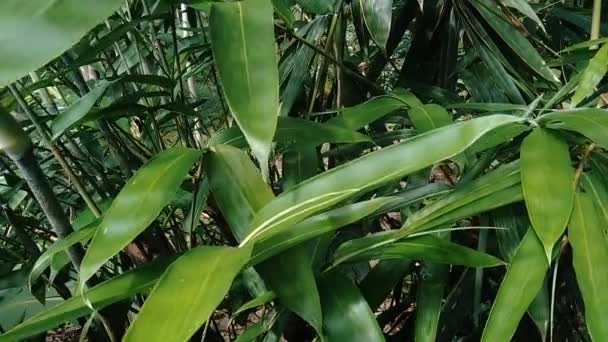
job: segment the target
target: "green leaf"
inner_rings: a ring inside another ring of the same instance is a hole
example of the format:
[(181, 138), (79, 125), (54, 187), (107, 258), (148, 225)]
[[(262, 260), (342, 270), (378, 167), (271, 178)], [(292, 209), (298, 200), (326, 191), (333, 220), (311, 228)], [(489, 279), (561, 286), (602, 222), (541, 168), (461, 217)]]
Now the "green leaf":
[(208, 176), (210, 189), (214, 199), (231, 229), (237, 241), (241, 241), (248, 233), (247, 229), (253, 216), (270, 201), (275, 197), (268, 185), (263, 180), (258, 170), (245, 152), (226, 145), (218, 145), (211, 148), (209, 152), (205, 154), (204, 163)]
[(203, 246), (195, 248), (175, 261), (166, 271), (156, 284), (143, 306), (124, 337), (124, 342), (137, 341), (187, 341), (201, 326), (210, 316), (223, 299), (230, 287), (233, 280), (248, 260), (251, 252), (251, 247), (240, 248)]
[[(608, 189), (605, 184), (600, 177), (598, 177), (595, 170), (591, 172), (585, 172), (581, 178), (581, 183), (585, 191), (591, 195), (596, 206), (598, 213), (602, 216), (602, 220), (608, 222)], [(608, 227), (604, 227), (604, 233), (608, 238)]]
[(575, 44), (572, 45), (560, 51), (559, 53), (562, 54), (566, 52), (569, 52), (581, 49), (588, 49), (591, 47), (599, 45), (608, 42), (608, 37), (605, 37), (601, 38), (585, 41)]
[(36, 261), (31, 271), (29, 278), (29, 283), (33, 284), (36, 279), (41, 276), (44, 271), (51, 263), (56, 254), (61, 253), (65, 253), (68, 248), (77, 243), (88, 241), (93, 235), (98, 227), (98, 224), (92, 224), (74, 232), (65, 238), (58, 240), (51, 245)]
[(329, 342), (352, 341), (361, 341), (372, 342), (385, 340), (381, 330), (372, 311), (359, 290), (351, 280), (336, 272), (332, 272), (323, 275), (319, 281), (319, 288), (321, 296), (324, 320), (323, 325), (325, 329), (326, 339)]
[(585, 305), (585, 320), (589, 333), (594, 341), (603, 341), (608, 339), (608, 326), (604, 323), (608, 313), (608, 296), (605, 291), (608, 286), (608, 274), (604, 271), (608, 261), (608, 241), (602, 232), (608, 221), (597, 211), (597, 206), (590, 194), (578, 192), (575, 197), (574, 208), (568, 229), (568, 236), (573, 252), (573, 264), (577, 280)]
[[(153, 286), (163, 273), (168, 265), (176, 259), (172, 257), (158, 260), (152, 263), (126, 272), (114, 278), (104, 282), (90, 289), (85, 292), (86, 298), (93, 306), (97, 310), (116, 302), (126, 299)], [(34, 316), (0, 336), (0, 341), (4, 342), (15, 341), (47, 331), (60, 325), (91, 313), (90, 309), (79, 294)]]
[[(500, 167), (466, 184), (458, 185), (454, 191), (410, 215), (402, 228), (410, 233), (418, 232), (426, 229), (453, 222), (466, 216), (485, 211), (495, 207), (504, 205), (521, 199), (520, 177), (520, 165), (519, 160)], [(512, 198), (501, 194), (516, 194)], [(519, 190), (520, 195), (510, 189), (515, 188)]]
[(498, 6), (493, 2), (486, 0), (475, 0), (470, 2), (479, 12), (485, 20), (494, 30), (509, 46), (530, 68), (546, 79), (552, 82), (559, 83), (558, 79), (548, 67), (538, 52), (526, 38), (510, 23), (501, 16), (497, 14), (499, 10)]
[[(514, 204), (499, 208), (493, 212), (493, 220), (498, 227), (507, 228), (507, 229), (496, 230), (496, 237), (502, 257), (509, 263), (511, 263), (519, 245), (523, 237), (530, 226), (530, 224), (527, 213), (523, 204)], [(545, 278), (544, 284), (528, 309), (528, 313), (536, 325), (544, 341), (549, 328), (551, 299), (547, 290), (548, 284), (548, 277)]]
[(345, 259), (343, 255), (350, 254), (350, 249), (340, 246), (334, 256), (335, 260), (332, 267), (345, 261), (350, 262), (364, 261), (375, 259), (383, 260), (388, 259), (421, 259), (428, 262), (457, 265), (461, 265), (469, 267), (491, 267), (505, 265), (503, 261), (491, 255), (430, 235), (418, 236), (420, 237), (409, 238), (378, 247), (366, 247), (364, 251)]
[(509, 7), (517, 9), (519, 12), (525, 15), (536, 23), (542, 30), (546, 32), (546, 30), (541, 20), (536, 13), (536, 12), (530, 5), (527, 0), (500, 0), (503, 4)]
[(256, 242), (251, 259), (251, 264), (255, 264), (292, 247), (326, 233), (334, 231), (342, 227), (360, 220), (376, 212), (387, 204), (392, 202), (394, 198), (386, 197), (382, 197), (362, 202), (359, 202), (325, 212), (306, 219), (282, 231), (277, 232), (271, 236)]
[(557, 111), (544, 115), (538, 119), (538, 124), (552, 128), (559, 128), (578, 132), (604, 148), (608, 148), (608, 111), (603, 109), (595, 108), (591, 109), (582, 109), (567, 111)]
[(200, 158), (202, 152), (198, 150), (182, 148), (174, 148), (163, 151), (147, 163), (130, 179), (117, 196), (103, 218), (101, 223), (94, 236), (80, 267), (80, 287), (102, 267), (104, 263), (126, 246), (150, 225), (156, 218), (164, 207), (175, 198), (176, 192), (195, 161)]
[(277, 14), (285, 23), (289, 28), (293, 29), (295, 21), (294, 15), (288, 3), (288, 1), (284, 0), (271, 0), (275, 11)]
[(424, 265), (420, 271), (421, 277), (418, 287), (416, 305), (415, 337), (415, 341), (420, 342), (433, 342), (437, 341), (437, 336), (439, 321), (445, 289), (448, 280), (449, 270), (449, 266), (438, 264), (430, 263)]
[(446, 126), (452, 123), (452, 117), (446, 110), (446, 109), (436, 104), (428, 104), (416, 107), (413, 107), (408, 110), (408, 114), (415, 128), (421, 132), (426, 132), (441, 127)]
[(303, 9), (307, 12), (315, 14), (323, 15), (335, 12), (338, 0), (296, 0), (297, 3), (301, 5), (302, 9)]
[(387, 95), (373, 98), (364, 103), (351, 107), (344, 108), (339, 114), (339, 115), (327, 121), (328, 124), (339, 126), (352, 130), (357, 130), (397, 110), (407, 108), (406, 104), (394, 96)]
[[(345, 128), (329, 123), (320, 123), (298, 118), (284, 117), (279, 117), (276, 133), (274, 137), (274, 141), (284, 144), (308, 145), (313, 147), (325, 143), (350, 143), (370, 141), (369, 137), (350, 129)], [(223, 130), (213, 136), (209, 144), (211, 146), (222, 144), (230, 145), (239, 148), (244, 148), (249, 147), (245, 138), (239, 127), (234, 126)]]
[(551, 253), (555, 243), (563, 233), (569, 220), (573, 205), (574, 191), (574, 171), (571, 165), (568, 144), (552, 131), (539, 127), (524, 139), (521, 150), (521, 178), (523, 193), (531, 224), (544, 246), (547, 260), (551, 260)]
[(238, 124), (265, 172), (277, 123), (277, 117), (279, 110), (279, 90), (277, 60), (275, 49), (272, 3), (268, 0), (248, 0), (240, 2), (214, 2), (211, 9), (210, 19), (210, 31), (213, 53), (228, 104)]
[(107, 89), (117, 81), (110, 81), (102, 80), (97, 85), (97, 86), (84, 96), (80, 98), (75, 102), (65, 111), (60, 114), (53, 122), (51, 126), (52, 134), (52, 139), (55, 140), (59, 138), (63, 133), (75, 125), (85, 120), (87, 116), (95, 104), (105, 93)]
[(359, 254), (365, 253), (370, 249), (374, 249), (393, 243), (410, 235), (435, 227), (450, 224), (460, 219), (506, 205), (523, 199), (520, 181), (519, 162), (514, 162), (500, 168), (461, 187), (411, 215), (401, 229), (371, 234), (365, 237), (348, 241), (342, 244), (338, 249), (335, 256), (335, 265), (355, 257)]
[(398, 281), (404, 277), (406, 272), (410, 267), (412, 263), (412, 260), (394, 259), (384, 259), (386, 260), (381, 260), (373, 267), (360, 284), (360, 288), (361, 292), (371, 309), (374, 311), (378, 308), (395, 287)]
[(4, 47), (0, 53), (0, 87), (4, 87), (13, 81), (42, 66), (58, 56), (77, 42), (91, 29), (108, 17), (122, 5), (125, 1), (119, 0), (98, 1), (94, 0), (67, 0), (61, 1), (33, 0), (26, 3), (19, 0), (3, 0), (0, 4), (0, 41)]
[(466, 103), (457, 103), (451, 104), (446, 106), (447, 109), (459, 109), (472, 110), (486, 112), (494, 112), (517, 111), (524, 111), (527, 107), (524, 105), (505, 103), (482, 103), (468, 102)]
[(392, 0), (359, 0), (362, 10), (364, 20), (372, 39), (381, 50), (386, 52), (386, 45), (390, 31), (392, 16)]
[(315, 276), (311, 266), (308, 250), (303, 246), (298, 246), (280, 254), (261, 263), (256, 266), (267, 285), (273, 290), (284, 305), (308, 322), (321, 336), (322, 333), (322, 317), (321, 306)]
[[(237, 239), (240, 240), (244, 235), (252, 217), (260, 208), (274, 198), (271, 188), (264, 181), (246, 153), (230, 146), (218, 145), (205, 157), (212, 192), (218, 206), (224, 215)], [(313, 272), (304, 249), (299, 247), (284, 251), (282, 254), (269, 259), (256, 267), (264, 280), (276, 294), (285, 306), (307, 321), (321, 334), (321, 311), (317, 288)]]
[(276, 294), (274, 292), (270, 291), (266, 291), (266, 292), (242, 305), (234, 312), (234, 316), (235, 316), (245, 311), (264, 305), (268, 303), (276, 298)]
[(521, 319), (543, 285), (548, 264), (543, 245), (532, 229), (529, 229), (520, 244), (502, 282), (486, 323), (481, 342), (491, 342), (510, 341)]
[(576, 106), (585, 98), (593, 93), (595, 88), (601, 81), (608, 70), (608, 44), (604, 44), (602, 47), (589, 62), (589, 63), (582, 73), (580, 81), (572, 98), (572, 106)]
[[(487, 133), (498, 127), (518, 123), (522, 119), (506, 115), (493, 115), (454, 124), (419, 135), (403, 142), (363, 156), (305, 181), (279, 196), (258, 212), (252, 221), (250, 233), (244, 242), (271, 234), (273, 230), (292, 225), (324, 209), (358, 193), (375, 188), (390, 181), (394, 181), (409, 174), (461, 153), (469, 146)], [(430, 150), (429, 146), (437, 147)]]

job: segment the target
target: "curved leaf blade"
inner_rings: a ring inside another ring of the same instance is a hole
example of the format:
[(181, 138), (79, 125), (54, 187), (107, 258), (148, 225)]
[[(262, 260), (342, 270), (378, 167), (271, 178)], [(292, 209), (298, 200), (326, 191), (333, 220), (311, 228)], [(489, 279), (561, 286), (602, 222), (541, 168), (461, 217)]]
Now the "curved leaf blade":
[[(328, 123), (321, 123), (297, 118), (287, 117), (279, 117), (277, 128), (273, 141), (284, 144), (296, 143), (300, 148), (303, 145), (316, 146), (324, 143), (350, 143), (370, 141), (369, 137), (358, 132)], [(222, 144), (230, 145), (239, 148), (245, 148), (249, 146), (241, 130), (234, 125), (233, 127), (223, 130), (214, 135), (209, 144), (211, 146)]]
[(127, 245), (153, 222), (164, 207), (175, 198), (176, 192), (195, 161), (200, 158), (202, 151), (184, 148), (173, 148), (160, 153), (145, 165), (130, 179), (117, 196), (103, 218), (83, 259), (80, 269), (79, 285), (83, 286), (86, 281), (96, 273), (98, 269), (114, 255)]
[(408, 114), (416, 129), (421, 132), (426, 132), (441, 127), (446, 126), (452, 123), (452, 118), (445, 108), (436, 104), (427, 104), (417, 107), (413, 107), (408, 110)]
[(277, 232), (268, 238), (256, 242), (251, 259), (251, 264), (255, 264), (292, 247), (326, 233), (334, 231), (342, 227), (360, 220), (378, 211), (385, 205), (390, 203), (395, 199), (390, 198), (378, 198), (367, 201), (352, 204), (310, 217), (293, 226), (286, 230)]
[(571, 166), (568, 145), (553, 132), (542, 128), (537, 128), (523, 140), (521, 151), (521, 178), (523, 193), (531, 224), (544, 246), (547, 260), (551, 260), (551, 252), (555, 243), (563, 233), (569, 220), (572, 210), (574, 194), (574, 172)]
[(92, 224), (74, 232), (65, 238), (58, 240), (51, 245), (36, 261), (31, 271), (29, 278), (30, 284), (33, 284), (36, 279), (41, 276), (47, 267), (50, 266), (52, 261), (56, 254), (61, 253), (65, 253), (66, 250), (74, 244), (89, 240), (94, 234), (99, 225), (96, 224)]
[[(216, 202), (230, 226), (237, 240), (241, 240), (244, 235), (252, 217), (260, 208), (274, 198), (271, 188), (262, 178), (252, 161), (245, 152), (230, 146), (218, 145), (208, 153), (205, 160), (212, 190)], [(321, 325), (322, 320), (320, 302), (313, 271), (305, 251), (300, 245), (271, 258), (256, 266), (263, 278), (280, 299), (284, 305), (307, 321), (321, 334), (322, 330)]]
[[(493, 267), (505, 264), (503, 261), (493, 256), (431, 235), (427, 235), (411, 238), (374, 248), (367, 248), (362, 252), (348, 259), (348, 262), (355, 262), (376, 259), (380, 260), (391, 259), (421, 259), (428, 262), (445, 264), (460, 265), (470, 267)], [(342, 260), (341, 255), (344, 253), (339, 248), (335, 255), (336, 260)], [(338, 264), (334, 263), (332, 267)]]
[(590, 61), (586, 68), (583, 71), (580, 81), (572, 98), (572, 105), (575, 106), (579, 104), (584, 98), (592, 94), (595, 88), (602, 79), (608, 70), (608, 44), (604, 44)]
[(510, 341), (521, 319), (543, 285), (548, 264), (543, 245), (532, 229), (529, 229), (520, 244), (502, 282), (486, 323), (481, 340), (483, 342)]
[(175, 261), (165, 272), (157, 283), (124, 337), (124, 342), (135, 341), (187, 341), (196, 331), (206, 321), (223, 299), (230, 287), (234, 278), (241, 270), (247, 261), (251, 252), (251, 248), (212, 247), (204, 246), (192, 250)]
[(566, 111), (558, 111), (547, 114), (539, 118), (538, 123), (549, 128), (559, 128), (578, 132), (604, 148), (608, 148), (608, 111), (604, 109), (595, 108), (593, 109), (585, 109)]
[[(438, 162), (456, 155), (462, 152), (481, 137), (496, 128), (505, 125), (521, 123), (522, 119), (507, 115), (491, 115), (447, 126), (422, 134), (398, 144), (373, 152), (302, 182), (279, 196), (263, 208), (252, 220), (250, 233), (244, 242), (263, 236), (282, 226), (290, 226), (306, 218), (357, 193), (374, 188), (389, 181), (393, 181)], [(430, 150), (428, 146), (438, 146)]]
[(608, 339), (608, 327), (605, 323), (605, 318), (608, 314), (608, 296), (605, 291), (608, 286), (608, 274), (604, 269), (608, 262), (608, 241), (602, 232), (607, 222), (598, 211), (591, 195), (578, 192), (575, 197), (574, 208), (568, 229), (568, 237), (573, 249), (573, 265), (577, 280), (585, 305), (585, 320), (589, 333), (594, 341), (602, 341)]
[(331, 342), (346, 341), (363, 341), (372, 342), (385, 340), (381, 330), (372, 311), (359, 290), (351, 280), (336, 272), (323, 275), (319, 282), (319, 287), (321, 296), (323, 312), (325, 332), (327, 341)]
[(210, 33), (214, 58), (226, 96), (227, 102), (238, 124), (245, 136), (255, 155), (263, 166), (263, 173), (267, 166), (271, 145), (277, 124), (277, 117), (279, 110), (279, 87), (277, 61), (274, 42), (273, 9), (270, 0), (249, 0), (240, 2), (214, 2), (211, 8), (210, 19)]
[(64, 132), (85, 119), (87, 115), (91, 110), (97, 101), (103, 96), (107, 89), (109, 87), (117, 81), (110, 81), (102, 80), (97, 85), (97, 86), (84, 96), (80, 98), (75, 102), (66, 110), (59, 115), (53, 122), (51, 126), (52, 134), (52, 139), (55, 140), (61, 136)]
[[(157, 260), (150, 264), (137, 268), (100, 284), (90, 289), (85, 292), (86, 298), (97, 311), (106, 306), (124, 299), (152, 287), (161, 276), (169, 264), (176, 259), (172, 258)], [(90, 314), (91, 310), (80, 295), (76, 295), (68, 300), (34, 316), (0, 336), (0, 342), (10, 342), (18, 340), (44, 332), (68, 321)]]
[(382, 51), (386, 51), (386, 45), (390, 31), (392, 16), (392, 0), (359, 0), (362, 10), (364, 20), (372, 39)]

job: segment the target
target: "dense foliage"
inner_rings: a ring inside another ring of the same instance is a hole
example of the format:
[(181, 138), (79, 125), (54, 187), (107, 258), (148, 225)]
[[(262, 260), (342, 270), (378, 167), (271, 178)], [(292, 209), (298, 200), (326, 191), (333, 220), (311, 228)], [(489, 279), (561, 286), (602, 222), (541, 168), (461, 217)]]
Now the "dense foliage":
[(0, 5), (0, 165), (0, 341), (43, 340), (136, 341), (488, 341), (608, 341), (608, 133), (607, 89), (608, 51), (608, 14), (600, 1), (454, 0), (254, 0), (209, 2), (201, 0), (1, 0)]

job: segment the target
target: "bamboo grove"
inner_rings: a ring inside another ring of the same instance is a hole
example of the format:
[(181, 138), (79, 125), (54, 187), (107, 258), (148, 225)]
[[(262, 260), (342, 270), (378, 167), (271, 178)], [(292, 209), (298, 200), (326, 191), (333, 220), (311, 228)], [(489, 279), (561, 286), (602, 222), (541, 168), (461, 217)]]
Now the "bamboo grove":
[(173, 0), (1, 0), (0, 5), (0, 297), (0, 341), (267, 341), (608, 341), (608, 110), (608, 14), (603, 0), (247, 0), (237, 1)]

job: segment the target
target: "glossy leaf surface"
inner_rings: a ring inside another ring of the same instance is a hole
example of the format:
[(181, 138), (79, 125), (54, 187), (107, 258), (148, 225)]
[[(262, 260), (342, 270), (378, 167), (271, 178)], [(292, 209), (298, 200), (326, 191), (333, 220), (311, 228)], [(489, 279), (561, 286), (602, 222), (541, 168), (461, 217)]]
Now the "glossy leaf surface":
[[(210, 247), (204, 246), (192, 250), (175, 261), (160, 278), (124, 337), (124, 341), (187, 341), (195, 332), (210, 316), (223, 299), (230, 287), (234, 278), (240, 271), (247, 261), (251, 252), (251, 248)], [(176, 292), (181, 295), (175, 297)]]
[[(321, 174), (299, 184), (290, 190), (282, 194), (263, 208), (252, 220), (250, 234), (246, 240), (250, 240), (268, 234), (278, 227), (291, 225), (355, 194), (378, 186), (429, 166), (437, 162), (451, 157), (463, 151), (486, 133), (500, 126), (519, 123), (522, 119), (505, 115), (492, 115), (448, 126), (425, 133), (403, 142), (366, 155)], [(428, 150), (431, 145), (439, 147)]]
[(250, 0), (235, 2), (217, 2), (212, 4), (210, 16), (210, 31), (213, 53), (228, 104), (238, 124), (261, 165), (267, 165), (272, 141), (275, 133), (279, 106), (279, 91), (277, 61), (274, 44), (273, 15), (273, 8), (270, 0)]
[(157, 217), (163, 208), (175, 198), (178, 189), (194, 163), (201, 155), (201, 151), (182, 148), (175, 148), (163, 151), (142, 167), (128, 182), (114, 200), (111, 206), (105, 214), (89, 246), (80, 268), (80, 287), (84, 284), (104, 263), (126, 246), (150, 225)]

